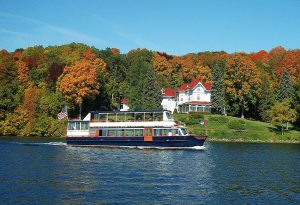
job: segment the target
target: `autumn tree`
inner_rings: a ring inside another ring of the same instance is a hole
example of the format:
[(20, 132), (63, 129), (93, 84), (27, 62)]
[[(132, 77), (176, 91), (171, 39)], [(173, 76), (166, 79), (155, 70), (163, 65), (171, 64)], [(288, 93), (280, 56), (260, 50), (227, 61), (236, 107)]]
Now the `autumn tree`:
[(79, 106), (80, 112), (79, 118), (81, 119), (82, 107), (83, 100), (89, 98), (95, 98), (96, 95), (99, 94), (99, 88), (100, 86), (97, 80), (97, 69), (102, 69), (106, 66), (103, 60), (98, 58), (91, 62), (87, 60), (82, 60), (76, 61), (74, 65), (65, 67), (62, 76), (60, 85), (60, 89), (64, 95), (65, 99), (72, 104), (74, 103)]
[(260, 83), (259, 72), (253, 61), (248, 57), (241, 54), (232, 54), (227, 60), (225, 66), (225, 79), (224, 81), (226, 89), (226, 93), (232, 100), (237, 102), (240, 112), (242, 118), (244, 118), (244, 113), (247, 108), (249, 104), (256, 102), (257, 97), (257, 93)]
[(278, 66), (275, 67), (275, 71), (279, 79), (282, 76), (286, 69), (289, 73), (292, 81), (294, 84), (300, 77), (300, 51), (299, 49), (297, 50), (290, 50), (286, 52), (283, 58), (278, 65)]
[(279, 65), (279, 64), (282, 60), (283, 59), (285, 54), (286, 54), (286, 51), (284, 47), (280, 46), (276, 47), (270, 50), (269, 55), (270, 66), (273, 68), (274, 68)]
[(295, 110), (291, 108), (291, 103), (289, 99), (287, 99), (285, 100), (280, 102), (276, 102), (272, 107), (270, 111), (270, 114), (271, 122), (276, 125), (280, 125), (282, 134), (283, 136), (283, 128), (285, 124), (286, 126), (286, 130), (288, 130), (288, 123), (290, 122), (294, 122), (296, 119), (296, 112)]
[(9, 84), (16, 79), (17, 75), (17, 71), (15, 63), (13, 57), (14, 56), (5, 50), (1, 50), (0, 53), (0, 84), (6, 85), (4, 84)]

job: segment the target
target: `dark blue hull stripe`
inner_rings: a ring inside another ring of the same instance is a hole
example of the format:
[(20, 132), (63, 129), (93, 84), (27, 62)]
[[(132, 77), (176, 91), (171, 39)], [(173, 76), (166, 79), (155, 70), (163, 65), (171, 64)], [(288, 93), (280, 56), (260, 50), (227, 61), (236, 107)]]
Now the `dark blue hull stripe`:
[(68, 145), (83, 146), (143, 146), (148, 147), (146, 146), (153, 147), (187, 147), (202, 146), (205, 141), (206, 137), (177, 136), (175, 137), (153, 137), (153, 141), (144, 141), (144, 137), (67, 137), (66, 140)]

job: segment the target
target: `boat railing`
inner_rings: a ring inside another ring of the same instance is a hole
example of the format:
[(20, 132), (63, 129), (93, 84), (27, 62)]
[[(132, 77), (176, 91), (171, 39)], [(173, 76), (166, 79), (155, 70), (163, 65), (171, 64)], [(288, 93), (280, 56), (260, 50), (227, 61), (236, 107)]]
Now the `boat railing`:
[(163, 121), (173, 121), (171, 114), (165, 112), (167, 112), (168, 111), (164, 111), (160, 112), (127, 112), (107, 113), (99, 113), (95, 112), (91, 113), (91, 117), (90, 121), (93, 122), (144, 122)]

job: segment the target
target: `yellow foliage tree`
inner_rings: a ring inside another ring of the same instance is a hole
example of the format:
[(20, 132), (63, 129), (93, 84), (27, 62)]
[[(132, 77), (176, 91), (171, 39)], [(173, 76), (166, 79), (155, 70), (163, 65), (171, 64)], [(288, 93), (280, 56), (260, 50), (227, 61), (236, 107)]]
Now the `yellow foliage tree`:
[(258, 92), (259, 86), (261, 81), (259, 77), (259, 71), (253, 61), (248, 57), (244, 55), (240, 54), (232, 54), (227, 60), (225, 66), (225, 77), (224, 84), (225, 82), (226, 93), (232, 97), (233, 99), (237, 99), (240, 109), (241, 117), (244, 118), (244, 111), (246, 107), (249, 100), (255, 96), (253, 93)]

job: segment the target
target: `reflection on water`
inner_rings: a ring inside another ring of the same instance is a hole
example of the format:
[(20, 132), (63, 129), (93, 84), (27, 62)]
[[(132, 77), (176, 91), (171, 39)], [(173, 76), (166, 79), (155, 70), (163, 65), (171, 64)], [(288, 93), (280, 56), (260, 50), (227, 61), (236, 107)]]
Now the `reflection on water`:
[(110, 203), (133, 204), (229, 204), (254, 204), (258, 203), (293, 204), (300, 203), (300, 179), (299, 175), (300, 161), (299, 153), (300, 149), (298, 145), (241, 144), (225, 143), (206, 143), (205, 148), (200, 150), (174, 150), (105, 148), (71, 147), (67, 146), (62, 142), (43, 142), (12, 140), (6, 140), (0, 139), (0, 197), (8, 204), (30, 203), (35, 202), (47, 204), (59, 203), (66, 204), (105, 204)]

